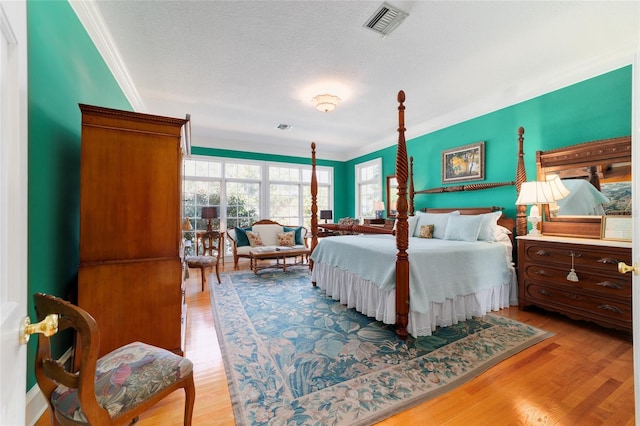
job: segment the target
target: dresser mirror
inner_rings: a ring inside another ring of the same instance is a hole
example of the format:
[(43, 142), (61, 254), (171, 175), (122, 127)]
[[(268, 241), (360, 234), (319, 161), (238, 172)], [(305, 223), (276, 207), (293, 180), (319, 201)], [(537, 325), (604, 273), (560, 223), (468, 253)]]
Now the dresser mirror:
[(606, 215), (631, 215), (631, 136), (621, 137), (587, 142), (547, 151), (538, 151), (536, 155), (538, 181), (558, 178), (569, 193), (563, 199), (544, 207), (544, 217), (542, 225), (542, 234), (594, 238), (599, 238), (601, 230), (601, 216)]

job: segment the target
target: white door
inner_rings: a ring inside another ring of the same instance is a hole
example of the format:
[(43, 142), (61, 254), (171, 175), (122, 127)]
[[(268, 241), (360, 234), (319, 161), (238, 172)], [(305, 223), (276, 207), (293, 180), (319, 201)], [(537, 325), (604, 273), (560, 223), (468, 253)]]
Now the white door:
[(26, 1), (0, 0), (0, 211), (0, 425), (25, 425), (26, 367), (26, 345), (19, 345), (18, 334), (21, 319), (27, 315), (27, 110), (27, 54)]
[[(633, 67), (632, 92), (632, 177), (632, 215), (633, 219), (632, 258), (635, 265), (640, 267), (640, 42)], [(640, 424), (640, 302), (640, 276), (636, 270), (633, 276), (632, 289), (633, 310), (634, 372), (635, 404), (636, 422)]]

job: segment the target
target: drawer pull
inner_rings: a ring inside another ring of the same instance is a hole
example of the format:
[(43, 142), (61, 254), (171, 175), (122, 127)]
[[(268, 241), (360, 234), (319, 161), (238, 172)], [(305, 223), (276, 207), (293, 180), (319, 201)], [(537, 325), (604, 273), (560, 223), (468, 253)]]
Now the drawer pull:
[(549, 257), (552, 256), (551, 253), (546, 250), (542, 249), (539, 250), (534, 253), (538, 256), (545, 256)]
[(624, 287), (623, 286), (616, 282), (608, 281), (605, 281), (601, 282), (595, 284), (602, 287), (603, 287), (615, 289), (621, 289)]
[(562, 252), (565, 256), (570, 257), (575, 257), (579, 258), (583, 256), (582, 252), (571, 250), (567, 251), (564, 251)]
[(553, 275), (545, 270), (539, 269), (534, 271), (535, 274), (538, 275), (546, 277), (552, 277)]
[(553, 297), (552, 293), (548, 291), (545, 289), (538, 289), (537, 292), (542, 295), (550, 297)]
[(615, 306), (606, 304), (602, 304), (604, 305), (600, 305), (597, 307), (603, 310), (617, 313), (622, 314), (623, 312), (623, 311)]
[(582, 301), (586, 299), (584, 296), (577, 294), (571, 293), (567, 293), (567, 297), (575, 301)]
[(607, 258), (602, 258), (597, 261), (598, 262), (604, 264), (613, 264), (617, 265), (619, 262), (619, 260), (609, 257), (605, 257)]

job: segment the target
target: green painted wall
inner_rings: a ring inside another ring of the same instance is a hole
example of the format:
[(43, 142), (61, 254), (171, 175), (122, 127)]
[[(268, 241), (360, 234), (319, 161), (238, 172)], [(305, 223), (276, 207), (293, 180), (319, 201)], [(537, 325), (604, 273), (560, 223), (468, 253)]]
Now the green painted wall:
[[(407, 141), (408, 156), (414, 156), (414, 182), (416, 190), (444, 186), (441, 182), (441, 151), (485, 140), (485, 180), (480, 182), (514, 181), (517, 161), (517, 129), (521, 126), (525, 128), (524, 142), (525, 162), (528, 181), (536, 178), (535, 152), (539, 150), (546, 150), (577, 143), (631, 134), (631, 94), (632, 69), (630, 65), (532, 99)], [(417, 195), (415, 199), (416, 208), (458, 206), (463, 207), (495, 205), (505, 207), (505, 213), (515, 218), (516, 189), (512, 186), (478, 191)], [(357, 158), (347, 162), (347, 189), (355, 186), (354, 165), (381, 156), (383, 163), (383, 177), (394, 173), (395, 165), (396, 145)], [(412, 99), (409, 92), (405, 104), (408, 111), (413, 103), (422, 102), (422, 99)], [(353, 215), (354, 209), (352, 201), (349, 214)], [(349, 200), (353, 200), (353, 188), (351, 192)], [(412, 123), (406, 123), (409, 130)]]
[[(43, 292), (65, 297), (75, 288), (77, 282), (79, 231), (79, 178), (81, 115), (78, 102), (131, 110), (130, 105), (68, 3), (59, 1), (28, 1), (27, 6), (28, 46), (28, 126), (29, 137), (28, 158), (28, 294)], [(28, 350), (27, 390), (36, 384), (33, 367), (37, 339), (31, 339)], [(32, 303), (29, 297), (29, 317), (36, 318)]]

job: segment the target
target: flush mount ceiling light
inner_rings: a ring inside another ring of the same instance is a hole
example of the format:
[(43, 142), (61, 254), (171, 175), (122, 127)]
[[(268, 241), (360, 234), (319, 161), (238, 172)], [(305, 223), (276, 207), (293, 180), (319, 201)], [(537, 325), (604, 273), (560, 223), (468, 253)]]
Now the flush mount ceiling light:
[(341, 99), (337, 96), (329, 94), (322, 94), (316, 96), (312, 98), (312, 102), (319, 111), (325, 112), (329, 112), (334, 110), (341, 101)]

